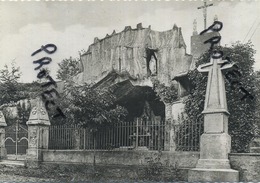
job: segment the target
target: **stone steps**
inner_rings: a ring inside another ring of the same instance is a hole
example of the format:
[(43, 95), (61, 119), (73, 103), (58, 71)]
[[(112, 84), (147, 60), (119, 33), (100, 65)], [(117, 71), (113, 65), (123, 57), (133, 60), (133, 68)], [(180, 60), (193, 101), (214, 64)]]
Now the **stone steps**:
[(0, 165), (2, 165), (14, 167), (16, 166), (17, 168), (17, 166), (24, 167), (25, 166), (25, 162), (20, 160), (1, 160), (0, 163)]

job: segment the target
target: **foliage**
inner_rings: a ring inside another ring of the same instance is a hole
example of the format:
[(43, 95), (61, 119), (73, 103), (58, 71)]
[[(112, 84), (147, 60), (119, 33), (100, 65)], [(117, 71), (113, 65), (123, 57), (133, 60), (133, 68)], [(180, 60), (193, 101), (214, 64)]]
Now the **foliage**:
[[(19, 121), (21, 124), (25, 125), (29, 118), (31, 109), (31, 106), (27, 106), (26, 107), (25, 102), (20, 102), (22, 103), (18, 103), (17, 108), (17, 110)], [(28, 103), (29, 105), (29, 102)]]
[(182, 112), (181, 117), (179, 114), (178, 116), (178, 120), (174, 123), (175, 125), (174, 127), (175, 133), (176, 151), (199, 151), (200, 143), (199, 145), (200, 137), (203, 132), (203, 121), (199, 119), (203, 117), (201, 114), (197, 121), (185, 120), (184, 114)]
[[(256, 104), (255, 100), (248, 99), (241, 100), (244, 94), (238, 88), (232, 89), (231, 85), (225, 77), (225, 80), (228, 109), (230, 113), (228, 126), (232, 141), (232, 152), (244, 152), (248, 151), (248, 147), (250, 142), (254, 136), (254, 126), (256, 118), (255, 114)], [(229, 57), (232, 62), (235, 62), (238, 67), (238, 69), (242, 74), (239, 81), (241, 82), (243, 87), (251, 94), (255, 97), (255, 81), (254, 77), (253, 68), (254, 61), (253, 56), (255, 52), (252, 47), (251, 43), (242, 44), (238, 42), (229, 47), (219, 47), (218, 49), (222, 50), (224, 54), (223, 58)], [(196, 70), (188, 72), (189, 81), (190, 80), (193, 87), (190, 94), (185, 102), (185, 111), (188, 117), (186, 120), (193, 122), (203, 123), (203, 117), (201, 117), (201, 113), (203, 110), (206, 90), (207, 76), (203, 75)], [(210, 58), (210, 54), (207, 52), (201, 56), (196, 66), (205, 63), (209, 62)]]
[(29, 118), (30, 112), (30, 104), (28, 101), (28, 106), (25, 105), (25, 101), (20, 101), (16, 103), (12, 102), (5, 104), (0, 107), (0, 110), (2, 110), (5, 117), (6, 122), (8, 125), (8, 126), (13, 124), (17, 122), (18, 120), (21, 124), (25, 125)]
[(9, 71), (9, 69), (7, 65), (4, 66), (4, 69), (0, 70), (0, 81), (4, 83), (17, 83), (19, 78), (20, 78), (21, 74), (20, 69), (19, 67), (15, 67), (15, 63), (13, 61), (12, 64), (11, 71)]
[(256, 92), (255, 93), (256, 97), (255, 95), (256, 101), (256, 119), (257, 123), (255, 124), (256, 128), (255, 135), (258, 137), (260, 137), (260, 100), (259, 102), (260, 98), (260, 71), (256, 71), (255, 73), (256, 83), (255, 81), (255, 86)]
[[(91, 129), (97, 130), (97, 129), (105, 126), (109, 126), (115, 123), (118, 123), (125, 120), (128, 113), (125, 108), (115, 103), (115, 97), (110, 91), (106, 91), (99, 89), (94, 88), (92, 85), (85, 84), (81, 86), (68, 85), (63, 93), (58, 105), (63, 107), (63, 111), (66, 116), (65, 123), (71, 123), (79, 125), (83, 127), (87, 127)], [(56, 123), (61, 124), (64, 120)]]
[(11, 101), (16, 102), (19, 100), (24, 99), (28, 96), (26, 92), (24, 92), (25, 90), (24, 86), (22, 84), (18, 83), (19, 77), (20, 79), (21, 73), (19, 67), (16, 67), (14, 61), (10, 69), (6, 64), (3, 69), (0, 70), (0, 105), (7, 103), (10, 103)]
[(41, 83), (38, 82), (38, 81), (34, 81), (31, 83), (24, 83), (20, 85), (23, 85), (24, 91), (23, 91), (28, 97), (26, 98), (30, 98), (32, 99), (37, 97), (43, 92), (45, 88), (41, 87)]
[(156, 93), (156, 94), (160, 99), (162, 101), (166, 103), (172, 103), (178, 99), (178, 91), (172, 83), (170, 86), (165, 86), (165, 84), (161, 83), (157, 80), (155, 80), (153, 81), (154, 85), (154, 89)]
[(18, 82), (21, 75), (20, 68), (16, 67), (14, 62), (13, 61), (10, 69), (6, 64), (4, 67), (0, 72), (0, 110), (3, 110), (4, 116), (5, 114), (6, 121), (8, 124), (12, 124), (16, 122), (18, 120), (22, 120), (21, 123), (25, 124), (29, 117), (30, 108), (25, 108), (25, 104), (20, 105), (19, 101), (23, 100), (27, 98), (32, 98), (38, 95), (41, 88), (39, 84), (35, 82), (31, 83), (20, 83)]
[(8, 126), (9, 126), (16, 123), (18, 119), (18, 117), (13, 115), (13, 111), (14, 107), (5, 107), (0, 109), (2, 110), (2, 111), (5, 117), (6, 122)]
[(61, 61), (62, 62), (58, 64), (59, 66), (59, 70), (57, 72), (57, 79), (63, 80), (61, 81), (67, 80), (72, 76), (73, 76), (79, 73), (80, 72), (79, 63), (79, 59), (75, 59), (71, 57), (69, 59), (65, 59)]

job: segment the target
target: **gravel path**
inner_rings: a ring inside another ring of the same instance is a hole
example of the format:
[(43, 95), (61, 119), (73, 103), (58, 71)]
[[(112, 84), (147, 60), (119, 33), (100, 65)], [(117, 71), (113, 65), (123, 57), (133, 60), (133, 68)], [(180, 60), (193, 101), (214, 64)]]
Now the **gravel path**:
[(0, 173), (0, 181), (1, 183), (3, 182), (7, 182), (5, 183), (10, 182), (10, 183), (13, 182), (46, 182), (48, 181), (49, 182), (54, 180), (50, 179), (46, 179), (40, 178), (28, 177), (16, 175), (12, 175), (8, 174)]

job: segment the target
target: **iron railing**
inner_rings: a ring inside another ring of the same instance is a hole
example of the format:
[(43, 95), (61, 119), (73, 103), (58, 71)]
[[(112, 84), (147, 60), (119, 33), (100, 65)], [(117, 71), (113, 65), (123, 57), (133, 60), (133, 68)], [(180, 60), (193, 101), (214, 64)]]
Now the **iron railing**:
[(200, 147), (200, 137), (202, 134), (204, 130), (203, 126), (203, 122), (193, 122), (185, 120), (181, 122), (175, 125), (174, 124), (175, 141), (176, 147), (176, 151), (199, 151)]
[[(94, 132), (89, 129), (81, 128), (75, 125), (51, 126), (49, 133), (49, 149), (68, 149), (97, 150), (132, 150), (136, 149), (147, 150), (158, 150), (165, 151), (170, 150), (170, 146), (174, 146), (176, 151), (199, 151), (200, 136), (203, 132), (203, 124), (199, 122), (192, 123), (185, 120), (173, 125), (165, 124), (165, 122), (155, 123), (147, 123), (141, 120), (137, 120), (133, 122), (129, 122), (119, 123), (111, 127), (105, 127), (95, 132)], [(175, 143), (173, 145), (169, 143)]]
[(133, 149), (162, 150), (166, 149), (167, 145), (165, 141), (165, 125), (163, 122), (157, 123), (153, 123), (149, 124), (141, 120), (137, 120), (133, 122), (129, 122), (119, 123), (111, 127), (105, 127), (95, 132), (88, 129), (81, 128), (74, 125), (66, 126), (67, 125), (59, 126), (51, 126), (49, 133), (49, 149), (67, 149), (102, 150), (128, 150)]

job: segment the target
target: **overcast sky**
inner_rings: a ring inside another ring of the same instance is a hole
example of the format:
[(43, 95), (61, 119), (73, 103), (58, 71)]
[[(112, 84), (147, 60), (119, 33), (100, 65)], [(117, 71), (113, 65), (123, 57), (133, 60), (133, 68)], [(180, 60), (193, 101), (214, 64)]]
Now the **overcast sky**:
[[(202, 10), (198, 10), (197, 7), (203, 5), (203, 1), (179, 1), (163, 1), (159, 2), (151, 1), (135, 1), (127, 2), (125, 1), (115, 2), (108, 1), (102, 2), (98, 1), (92, 2), (83, 1), (79, 2), (0, 2), (0, 70), (6, 64), (10, 65), (11, 61), (15, 59), (16, 65), (20, 66), (22, 73), (21, 82), (30, 82), (36, 79), (37, 72), (32, 69), (36, 66), (32, 64), (33, 60), (39, 59), (47, 54), (40, 54), (34, 57), (29, 55), (41, 46), (49, 43), (53, 43), (59, 48), (56, 52), (49, 56), (54, 60), (48, 66), (51, 71), (51, 77), (56, 78), (57, 65), (62, 59), (71, 57), (79, 57), (78, 51), (83, 49), (87, 50), (88, 46), (93, 43), (94, 37), (104, 38), (106, 34), (111, 34), (115, 29), (117, 33), (123, 30), (125, 26), (129, 25), (135, 28), (138, 23), (142, 22), (144, 27), (151, 25), (153, 30), (162, 31), (171, 29), (175, 23), (179, 27), (181, 27), (185, 42), (187, 46), (187, 52), (190, 53), (190, 36), (192, 35), (194, 18), (198, 21), (198, 32), (203, 31), (203, 19)], [(227, 1), (209, 1), (215, 5), (208, 8), (208, 26), (212, 23), (215, 15), (217, 15), (219, 20), (224, 24), (221, 34), (222, 38), (221, 45), (228, 45), (236, 41), (246, 42), (251, 38), (252, 42), (257, 50), (255, 69), (260, 71), (260, 2), (250, 1), (237, 2)]]

